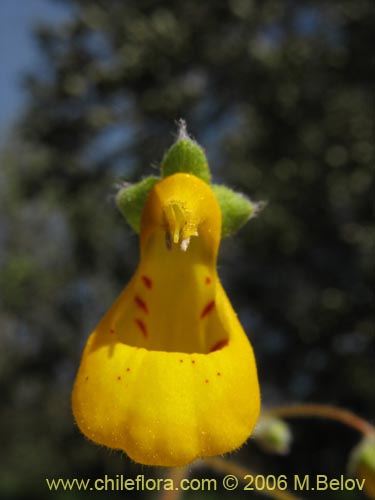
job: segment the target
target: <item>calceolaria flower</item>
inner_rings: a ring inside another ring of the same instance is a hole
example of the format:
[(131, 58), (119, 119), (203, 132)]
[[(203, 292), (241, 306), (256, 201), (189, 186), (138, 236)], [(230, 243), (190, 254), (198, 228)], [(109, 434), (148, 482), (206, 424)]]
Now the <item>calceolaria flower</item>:
[[(183, 133), (164, 159), (161, 179), (150, 178), (119, 193), (119, 206), (134, 228), (140, 231), (140, 262), (132, 279), (88, 339), (74, 386), (72, 398), (73, 413), (80, 430), (93, 441), (111, 448), (124, 450), (131, 458), (142, 464), (162, 466), (181, 466), (201, 457), (226, 453), (241, 446), (252, 432), (259, 415), (260, 399), (256, 365), (251, 346), (223, 289), (216, 270), (217, 253), (223, 230), (228, 234), (239, 226), (242, 212), (242, 222), (250, 216), (254, 206), (249, 201), (233, 192), (233, 203), (228, 202), (228, 188), (225, 194), (226, 204), (237, 216), (226, 218), (226, 227), (222, 228), (222, 212), (225, 205), (209, 183), (208, 167), (203, 165), (203, 176), (198, 168), (191, 174), (188, 166), (195, 162), (188, 156), (203, 151)], [(139, 216), (131, 209), (141, 205), (143, 210)]]

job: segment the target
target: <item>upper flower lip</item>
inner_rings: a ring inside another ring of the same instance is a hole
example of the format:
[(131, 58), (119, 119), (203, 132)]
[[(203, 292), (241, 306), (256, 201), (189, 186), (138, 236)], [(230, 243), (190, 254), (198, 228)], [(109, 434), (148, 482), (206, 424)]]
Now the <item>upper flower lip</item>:
[(143, 210), (141, 228), (141, 259), (137, 272), (128, 286), (122, 299), (122, 306), (114, 311), (110, 321), (119, 341), (130, 346), (141, 347), (155, 351), (195, 353), (207, 354), (223, 347), (228, 340), (228, 333), (223, 327), (217, 297), (217, 286), (216, 257), (220, 239), (221, 221), (220, 209), (211, 188), (200, 179), (190, 174), (178, 173), (163, 179), (152, 188)]
[(221, 212), (215, 196), (210, 187), (194, 175), (183, 173), (177, 173), (167, 177), (153, 187), (143, 209), (141, 221), (141, 249), (146, 248), (146, 241), (158, 230), (163, 232), (167, 247), (176, 244), (183, 251), (187, 250), (192, 237), (198, 237), (210, 256), (210, 260), (215, 261), (220, 241), (221, 229)]
[(148, 350), (169, 352), (200, 353), (206, 354), (224, 347), (225, 343), (228, 339), (228, 333), (224, 327), (218, 294), (219, 281), (214, 263), (208, 260), (199, 237), (193, 239), (188, 249), (184, 253), (176, 244), (170, 249), (166, 248), (163, 231), (159, 230), (149, 238), (147, 248), (143, 253), (137, 271), (119, 299), (121, 306), (113, 307), (107, 318), (107, 326), (102, 328), (113, 335), (103, 337), (134, 347), (142, 347)]

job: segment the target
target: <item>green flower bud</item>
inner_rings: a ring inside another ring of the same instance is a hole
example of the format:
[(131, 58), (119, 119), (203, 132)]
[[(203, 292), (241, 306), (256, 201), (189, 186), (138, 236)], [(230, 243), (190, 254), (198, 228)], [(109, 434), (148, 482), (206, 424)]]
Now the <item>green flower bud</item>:
[(254, 438), (261, 448), (267, 453), (286, 454), (289, 452), (292, 436), (290, 429), (288, 424), (282, 420), (274, 417), (261, 417), (256, 427)]
[(206, 156), (201, 146), (190, 138), (186, 131), (186, 125), (181, 119), (179, 127), (179, 134), (177, 140), (166, 153), (161, 164), (161, 168), (162, 178), (177, 173), (187, 173), (195, 175), (204, 181), (210, 183), (211, 176)]
[(140, 230), (141, 216), (144, 204), (149, 193), (152, 188), (160, 179), (158, 177), (150, 176), (137, 183), (132, 185), (126, 185), (116, 194), (116, 203), (120, 211), (126, 220), (137, 234)]
[(240, 193), (237, 193), (223, 185), (211, 185), (221, 210), (222, 216), (222, 237), (228, 237), (236, 232), (252, 217), (257, 214), (262, 207), (260, 203), (254, 203)]
[(363, 490), (370, 499), (375, 499), (375, 435), (374, 434), (365, 437), (352, 451), (349, 457), (348, 470), (348, 474), (361, 480), (365, 479)]

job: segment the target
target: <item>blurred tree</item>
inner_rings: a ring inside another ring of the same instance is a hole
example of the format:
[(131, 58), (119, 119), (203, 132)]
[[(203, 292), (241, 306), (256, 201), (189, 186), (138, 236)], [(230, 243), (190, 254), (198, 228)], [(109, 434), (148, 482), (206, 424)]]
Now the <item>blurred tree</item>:
[[(340, 404), (371, 418), (375, 413), (373, 356), (374, 322), (372, 302), (374, 229), (372, 222), (373, 150), (370, 68), (371, 51), (370, 36), (375, 14), (369, 1), (226, 0), (221, 2), (161, 0), (65, 0), (72, 21), (56, 27), (41, 26), (35, 31), (45, 66), (25, 79), (31, 98), (18, 127), (18, 135), (3, 154), (0, 190), (1, 327), (0, 380), (4, 411), (1, 416), (2, 455), (8, 459), (0, 471), (0, 491), (11, 498), (30, 497), (30, 481), (35, 491), (45, 491), (42, 477), (122, 471), (119, 458), (86, 443), (74, 428), (69, 407), (69, 392), (83, 341), (128, 279), (137, 262), (137, 240), (122, 223), (110, 196), (120, 177), (130, 182), (150, 173), (172, 141), (173, 121), (185, 117), (191, 132), (207, 150), (216, 182), (223, 182), (269, 204), (260, 218), (222, 246), (222, 275), (230, 295), (255, 346), (265, 404), (291, 400), (313, 400)], [(290, 467), (290, 471), (340, 473), (356, 436), (346, 433), (332, 435), (332, 426), (314, 426), (312, 432), (297, 426), (298, 443), (287, 464), (276, 462), (275, 467)]]

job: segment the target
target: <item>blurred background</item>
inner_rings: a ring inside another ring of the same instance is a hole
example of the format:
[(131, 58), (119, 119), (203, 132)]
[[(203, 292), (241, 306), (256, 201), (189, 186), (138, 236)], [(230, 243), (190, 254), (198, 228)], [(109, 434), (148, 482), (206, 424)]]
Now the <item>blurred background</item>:
[[(0, 0), (1, 113), (0, 132), (0, 376), (1, 398), (0, 431), (0, 495), (2, 499), (87, 498), (80, 491), (49, 493), (45, 485), (45, 477), (96, 477), (119, 474), (159, 477), (169, 471), (132, 464), (122, 453), (106, 450), (88, 442), (78, 431), (71, 415), (70, 393), (85, 339), (132, 275), (138, 260), (138, 241), (115, 208), (114, 197), (118, 183), (156, 173), (163, 154), (175, 139), (176, 119), (186, 118), (191, 135), (206, 149), (215, 182), (225, 184), (255, 199), (269, 202), (262, 214), (220, 247), (219, 272), (229, 296), (253, 344), (257, 358), (264, 406), (295, 402), (316, 402), (340, 405), (372, 421), (375, 413), (374, 386), (374, 309), (373, 140), (372, 47), (370, 35), (375, 15), (370, 1), (245, 0), (201, 1), (189, 0), (31, 0), (27, 2)], [(281, 457), (264, 454), (251, 439), (232, 459), (267, 474), (325, 474), (334, 478), (345, 472), (349, 453), (360, 437), (355, 431), (330, 421), (308, 419), (291, 422), (294, 440), (290, 454)], [(324, 492), (324, 499), (364, 499), (359, 492)], [(249, 498), (251, 492), (219, 493), (225, 498)], [(212, 494), (195, 492), (183, 498), (215, 498)], [(203, 469), (197, 474), (207, 478), (213, 473)], [(105, 495), (122, 499), (125, 491)], [(156, 497), (141, 491), (138, 498)]]

